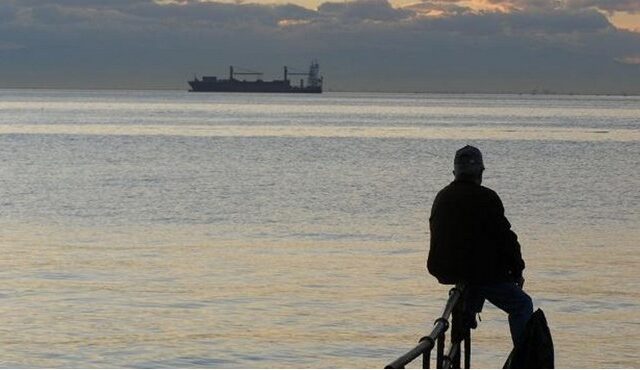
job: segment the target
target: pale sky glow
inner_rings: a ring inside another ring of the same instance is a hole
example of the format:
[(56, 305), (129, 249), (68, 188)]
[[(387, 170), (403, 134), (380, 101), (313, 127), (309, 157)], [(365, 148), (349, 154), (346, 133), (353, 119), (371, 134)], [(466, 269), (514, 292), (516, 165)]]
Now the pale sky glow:
[(622, 12), (616, 12), (608, 17), (614, 25), (618, 26), (617, 27), (626, 29), (640, 33), (640, 13), (633, 14)]
[(156, 88), (187, 89), (186, 80), (195, 75), (225, 75), (229, 65), (262, 71), (265, 79), (280, 78), (283, 65), (305, 69), (312, 58), (319, 60), (328, 91), (512, 92), (607, 93), (640, 93), (640, 0), (391, 0), (358, 0), (344, 1), (298, 0), (276, 3), (271, 0), (240, 1), (66, 0), (3, 0), (0, 4), (0, 88), (27, 87), (80, 88)]

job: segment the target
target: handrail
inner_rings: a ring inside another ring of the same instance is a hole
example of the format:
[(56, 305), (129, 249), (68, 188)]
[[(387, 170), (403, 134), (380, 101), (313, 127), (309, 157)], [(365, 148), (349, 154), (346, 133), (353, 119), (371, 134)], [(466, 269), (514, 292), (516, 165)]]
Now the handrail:
[[(431, 352), (437, 344), (437, 349), (436, 368), (452, 368), (460, 366), (460, 342), (465, 340), (465, 368), (470, 368), (470, 341), (469, 328), (459, 328), (462, 324), (462, 296), (465, 288), (465, 284), (458, 284), (449, 291), (449, 297), (442, 314), (439, 318), (435, 320), (433, 329), (429, 335), (421, 338), (417, 346), (386, 366), (387, 369), (403, 369), (406, 365), (415, 360), (418, 356), (423, 355), (423, 368), (430, 368), (430, 363)], [(449, 317), (453, 315), (452, 321), (455, 328), (452, 328), (452, 344), (449, 353), (445, 356), (444, 351), (445, 332), (449, 329)]]

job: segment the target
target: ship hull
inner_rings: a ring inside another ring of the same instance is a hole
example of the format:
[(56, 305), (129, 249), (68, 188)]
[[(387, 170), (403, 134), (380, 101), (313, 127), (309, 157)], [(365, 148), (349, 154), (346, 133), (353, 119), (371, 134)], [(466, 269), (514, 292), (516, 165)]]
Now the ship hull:
[(223, 92), (246, 93), (322, 93), (322, 86), (313, 86), (301, 87), (291, 86), (288, 81), (249, 81), (227, 80), (208, 81), (196, 79), (188, 82), (191, 88), (189, 91), (194, 92)]

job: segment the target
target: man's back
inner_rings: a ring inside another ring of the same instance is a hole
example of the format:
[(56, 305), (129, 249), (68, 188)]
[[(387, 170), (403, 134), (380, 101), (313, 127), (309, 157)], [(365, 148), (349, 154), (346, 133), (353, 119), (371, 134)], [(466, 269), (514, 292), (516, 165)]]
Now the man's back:
[(432, 275), (436, 276), (441, 283), (452, 284), (462, 281), (474, 283), (487, 283), (513, 281), (521, 272), (524, 267), (516, 234), (510, 230), (510, 225), (504, 214), (504, 210), (501, 200), (495, 192), (471, 181), (456, 180), (440, 191), (433, 203), (430, 219), (430, 229), (431, 233), (429, 254), (427, 267)]

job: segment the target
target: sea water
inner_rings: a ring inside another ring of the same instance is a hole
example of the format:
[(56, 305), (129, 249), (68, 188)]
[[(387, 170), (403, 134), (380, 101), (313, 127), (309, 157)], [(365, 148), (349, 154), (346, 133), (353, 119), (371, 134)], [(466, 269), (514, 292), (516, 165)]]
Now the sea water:
[[(444, 305), (449, 287), (438, 284), (424, 269), (429, 240), (428, 215), (436, 192), (451, 181), (454, 150), (471, 143), (483, 151), (486, 168), (483, 184), (497, 191), (522, 245), (527, 267), (525, 288), (545, 312), (552, 331), (558, 367), (640, 367), (640, 255), (640, 97), (624, 97), (324, 93), (319, 95), (199, 94), (176, 91), (82, 91), (0, 90), (0, 367), (382, 367), (411, 348), (431, 327)], [(506, 315), (487, 303), (473, 339), (473, 367), (500, 367), (511, 349)]]

